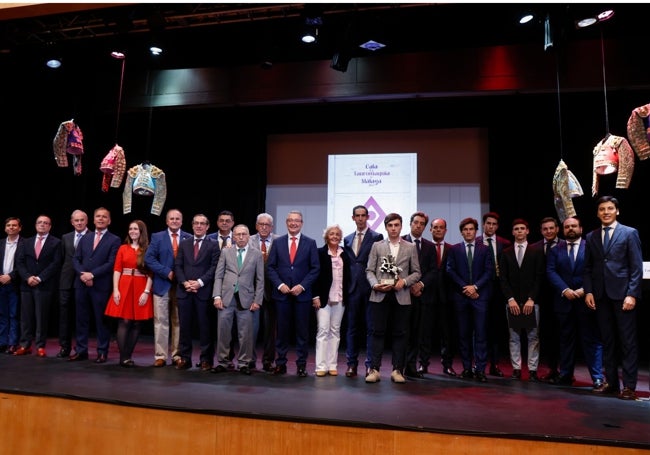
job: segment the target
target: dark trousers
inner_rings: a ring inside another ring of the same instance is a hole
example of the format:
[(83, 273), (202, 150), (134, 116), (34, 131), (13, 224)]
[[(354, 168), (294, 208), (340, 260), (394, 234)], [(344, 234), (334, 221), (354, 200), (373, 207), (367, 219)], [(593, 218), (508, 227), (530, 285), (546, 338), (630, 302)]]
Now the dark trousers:
[(358, 358), (362, 342), (361, 339), (365, 340), (367, 354), (365, 362), (366, 369), (371, 367), (370, 340), (370, 333), (372, 324), (369, 305), (369, 291), (367, 292), (356, 292), (349, 296), (349, 300), (347, 304), (344, 316), (347, 324), (346, 337), (346, 357), (348, 366), (358, 366)]
[(290, 332), (292, 319), (294, 321), (296, 340), (296, 364), (298, 368), (305, 368), (308, 356), (308, 347), (310, 316), (312, 307), (310, 301), (299, 301), (292, 296), (286, 299), (276, 301), (277, 317), (277, 327), (276, 350), (277, 354), (276, 365), (281, 366), (287, 364), (287, 355), (291, 336)]
[(411, 305), (401, 305), (397, 302), (394, 292), (388, 292), (381, 302), (369, 302), (372, 329), (370, 331), (370, 336), (371, 368), (380, 370), (381, 362), (385, 343), (386, 333), (389, 317), (392, 325), (392, 368), (403, 371), (405, 365), (411, 313)]
[(432, 302), (424, 303), (421, 297), (412, 297), (411, 312), (406, 364), (408, 370), (415, 371), (418, 360), (422, 366), (428, 366), (431, 353), (432, 330), (434, 326), (433, 316), (434, 317)]
[(21, 316), (21, 333), (20, 344), (24, 347), (30, 347), (33, 341), (37, 348), (44, 348), (46, 344), (49, 320), (49, 312), (53, 298), (53, 291), (42, 291), (37, 288), (21, 292), (21, 308), (20, 312)]
[(74, 289), (68, 288), (68, 289), (59, 289), (59, 326), (58, 330), (59, 342), (60, 347), (69, 351), (71, 348), (71, 337), (73, 326), (74, 316), (75, 310)]
[(110, 341), (110, 331), (104, 313), (106, 306), (110, 296), (110, 291), (105, 293), (91, 292), (90, 288), (75, 288), (76, 324), (76, 341), (75, 352), (78, 354), (88, 354), (88, 343), (91, 313), (93, 314), (97, 333), (97, 353), (101, 355), (107, 355)]
[[(488, 302), (481, 300), (475, 300), (465, 297), (460, 300), (455, 302), (455, 306), (458, 323), (459, 341), (459, 348), (464, 370), (472, 370), (472, 366), (473, 360), (476, 372), (484, 372), (487, 362), (487, 314)], [(475, 351), (472, 354), (472, 345)]]
[(199, 328), (200, 361), (213, 365), (215, 348), (214, 345), (215, 340), (213, 307), (211, 298), (207, 299), (200, 298), (195, 294), (190, 294), (183, 298), (178, 298), (179, 318), (180, 325), (179, 346), (180, 356), (188, 362), (192, 362), (192, 329), (195, 323)]

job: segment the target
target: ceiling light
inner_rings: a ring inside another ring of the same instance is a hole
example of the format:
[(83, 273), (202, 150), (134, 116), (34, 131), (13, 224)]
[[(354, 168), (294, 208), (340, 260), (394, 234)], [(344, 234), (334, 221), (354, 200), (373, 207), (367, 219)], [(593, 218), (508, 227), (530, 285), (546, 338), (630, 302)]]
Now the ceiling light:
[(309, 17), (305, 17), (304, 22), (303, 34), (301, 40), (306, 43), (313, 43), (317, 41), (319, 32), (319, 28), (323, 23), (322, 16), (315, 16)]
[(361, 44), (359, 47), (363, 48), (370, 51), (375, 51), (380, 49), (384, 47), (386, 47), (386, 45), (373, 40), (370, 40)]
[(61, 67), (62, 63), (60, 58), (51, 58), (46, 61), (46, 65), (50, 68), (55, 69)]
[(612, 10), (606, 10), (599, 13), (597, 17), (599, 21), (604, 21), (609, 19), (614, 16), (614, 11)]
[(525, 24), (529, 22), (534, 18), (533, 14), (527, 13), (520, 18), (519, 21), (520, 24)]
[(584, 28), (592, 25), (598, 22), (598, 19), (594, 17), (588, 17), (577, 21), (576, 26), (579, 28)]
[(158, 56), (162, 54), (163, 53), (163, 49), (157, 46), (151, 46), (149, 49), (152, 55), (154, 56)]
[(596, 23), (606, 21), (610, 19), (614, 16), (614, 10), (606, 10), (602, 11), (596, 15), (592, 16), (586, 17), (577, 21), (576, 22), (576, 28), (584, 28), (592, 25)]
[(125, 59), (125, 55), (123, 52), (119, 51), (112, 51), (110, 55), (114, 58), (120, 60), (121, 60)]

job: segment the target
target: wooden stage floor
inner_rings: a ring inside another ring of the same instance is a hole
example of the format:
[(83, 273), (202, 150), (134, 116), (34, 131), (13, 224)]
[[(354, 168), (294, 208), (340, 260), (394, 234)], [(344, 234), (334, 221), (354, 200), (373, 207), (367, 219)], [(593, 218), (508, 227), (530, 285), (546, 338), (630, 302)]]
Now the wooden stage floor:
[[(310, 353), (307, 378), (297, 378), (293, 352), (289, 353), (288, 375), (274, 376), (259, 370), (248, 376), (234, 372), (215, 374), (198, 370), (177, 371), (172, 366), (153, 368), (153, 344), (150, 336), (142, 336), (134, 357), (137, 366), (127, 370), (117, 364), (117, 346), (112, 341), (108, 363), (101, 365), (94, 364), (94, 339), (90, 341), (91, 361), (71, 362), (55, 358), (56, 342), (53, 338), (48, 344), (48, 357), (0, 355), (0, 393), (50, 397), (224, 416), (362, 428), (398, 430), (559, 442), (573, 442), (581, 444), (650, 450), (650, 401), (648, 367), (642, 364), (637, 392), (640, 397), (637, 402), (593, 395), (586, 367), (580, 366), (576, 372), (577, 382), (572, 388), (508, 379), (511, 369), (506, 361), (500, 362), (506, 378), (488, 377), (487, 384), (443, 376), (438, 359), (433, 359), (426, 379), (408, 380), (406, 384), (393, 384), (390, 380), (390, 356), (384, 355), (381, 383), (366, 384), (362, 375), (354, 379), (345, 378), (345, 355), (340, 353), (339, 376), (315, 377), (314, 372), (314, 354)], [(460, 364), (457, 360), (454, 366), (460, 373)]]

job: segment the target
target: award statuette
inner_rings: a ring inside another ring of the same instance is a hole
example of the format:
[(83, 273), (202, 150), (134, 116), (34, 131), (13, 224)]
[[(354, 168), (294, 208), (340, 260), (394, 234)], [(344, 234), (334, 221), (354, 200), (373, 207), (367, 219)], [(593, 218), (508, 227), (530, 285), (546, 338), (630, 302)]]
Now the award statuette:
[(380, 284), (385, 285), (395, 285), (399, 279), (399, 273), (403, 270), (397, 266), (395, 261), (395, 257), (391, 255), (386, 256), (381, 258), (382, 262), (380, 268), (380, 272), (387, 273), (393, 276), (392, 278), (383, 278), (380, 280)]

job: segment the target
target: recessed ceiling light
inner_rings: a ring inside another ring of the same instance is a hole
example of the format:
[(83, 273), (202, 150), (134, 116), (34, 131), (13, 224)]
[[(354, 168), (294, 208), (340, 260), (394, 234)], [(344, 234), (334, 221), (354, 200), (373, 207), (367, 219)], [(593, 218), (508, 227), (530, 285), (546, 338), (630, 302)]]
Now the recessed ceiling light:
[(362, 44), (358, 47), (360, 47), (370, 51), (375, 51), (384, 47), (386, 47), (386, 45), (375, 41), (374, 40), (370, 40)]

